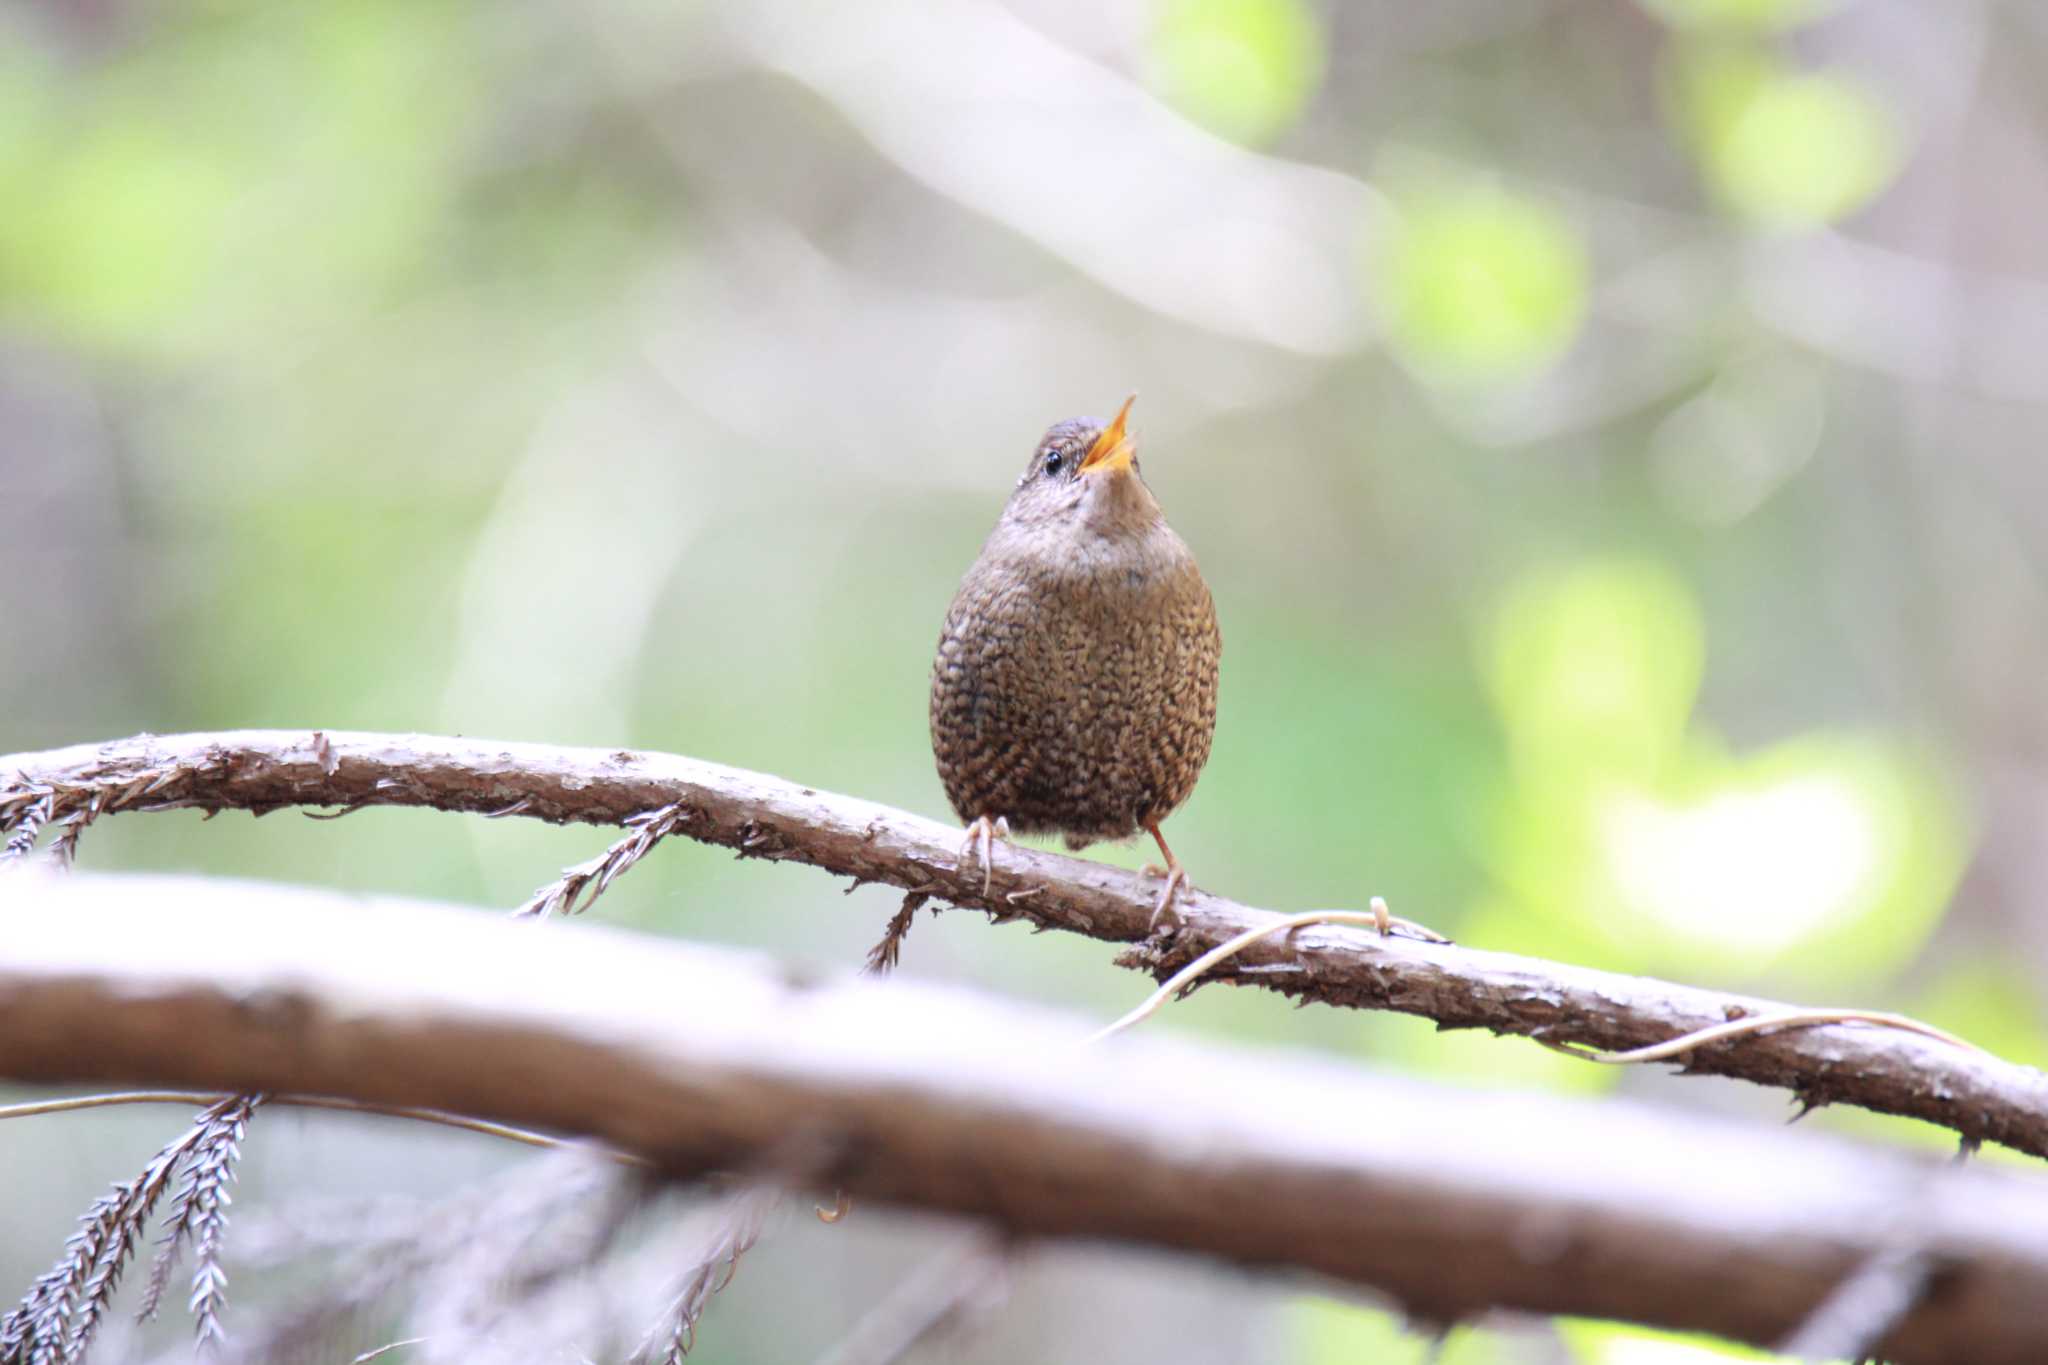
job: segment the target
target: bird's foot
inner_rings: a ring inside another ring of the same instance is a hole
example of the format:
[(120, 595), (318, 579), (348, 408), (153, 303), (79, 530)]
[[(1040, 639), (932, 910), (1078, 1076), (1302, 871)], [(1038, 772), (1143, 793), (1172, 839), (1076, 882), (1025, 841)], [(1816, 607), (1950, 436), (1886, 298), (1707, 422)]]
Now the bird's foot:
[(1176, 893), (1189, 885), (1186, 873), (1176, 860), (1164, 868), (1149, 863), (1141, 869), (1141, 876), (1165, 876), (1166, 883), (1154, 908), (1148, 924), (1148, 936), (1158, 932), (1163, 919), (1173, 927), (1178, 927), (1181, 922), (1179, 914), (1172, 909)]
[(1157, 933), (1164, 918), (1176, 928), (1182, 919), (1173, 909), (1174, 894), (1188, 885), (1188, 879), (1179, 861), (1165, 841), (1157, 822), (1145, 826), (1146, 831), (1152, 835), (1166, 863), (1164, 868), (1148, 864), (1142, 871), (1142, 875), (1165, 875), (1166, 884), (1148, 922), (1148, 936)]
[(957, 856), (964, 860), (978, 845), (980, 862), (984, 875), (983, 897), (988, 896), (992, 889), (992, 845), (998, 839), (1008, 842), (1011, 834), (1006, 817), (992, 818), (984, 814), (968, 824), (965, 836)]

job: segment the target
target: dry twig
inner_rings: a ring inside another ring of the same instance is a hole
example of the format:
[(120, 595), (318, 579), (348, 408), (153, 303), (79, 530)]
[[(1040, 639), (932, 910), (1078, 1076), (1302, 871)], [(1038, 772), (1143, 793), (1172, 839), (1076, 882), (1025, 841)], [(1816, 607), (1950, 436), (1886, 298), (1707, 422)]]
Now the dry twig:
[[(1988, 1057), (1982, 1049), (1946, 1031), (1897, 1013), (1847, 1009), (1816, 1009), (1755, 1016), (1704, 1027), (1663, 1042), (1621, 1052), (1593, 1052), (1538, 1036), (1536, 1040), (1562, 1053), (1599, 1064), (1616, 1065), (1647, 1064), (1681, 1057), (1702, 1047), (1765, 1031), (1849, 1024), (1865, 1024), (1914, 1034)], [(1220, 965), (1263, 939), (1319, 924), (1354, 924), (1374, 927), (1383, 938), (1397, 932), (1429, 942), (1451, 942), (1419, 925), (1391, 916), (1383, 898), (1372, 897), (1370, 912), (1319, 911), (1290, 916), (1276, 923), (1246, 931), (1212, 949), (1175, 973), (1137, 1006), (1096, 1033), (1095, 1039), (1108, 1038), (1149, 1018), (1171, 1000), (1189, 993)]]
[[(1276, 927), (1281, 917), (1196, 890), (1180, 898), (1182, 928), (1169, 939), (1147, 938), (1152, 900), (1140, 879), (1119, 869), (1018, 846), (1001, 847), (992, 890), (984, 890), (979, 864), (960, 858), (958, 830), (892, 809), (755, 774), (676, 756), (378, 734), (257, 731), (138, 739), (0, 758), (0, 774), (19, 774), (0, 794), (0, 831), (17, 827), (46, 795), (59, 815), (100, 795), (102, 813), (171, 808), (270, 810), (283, 806), (407, 805), (484, 814), (513, 813), (549, 821), (618, 824), (672, 806), (676, 832), (748, 855), (805, 863), (861, 881), (880, 882), (1006, 917), (1132, 945), (1118, 961), (1163, 979), (1239, 934)], [(1657, 1045), (1735, 1020), (1795, 1014), (1788, 1004), (1457, 946), (1421, 944), (1332, 928), (1313, 928), (1253, 942), (1210, 973), (1210, 979), (1274, 990), (1301, 1000), (1421, 1015), (1446, 1028), (1481, 1028), (1610, 1054)], [(1882, 1028), (1816, 1027), (1765, 1031), (1690, 1046), (1683, 1069), (1785, 1088), (1807, 1107), (1841, 1102), (1946, 1126), (1967, 1139), (1993, 1141), (2048, 1158), (2048, 1076)]]
[[(272, 1106), (303, 1107), (397, 1118), (449, 1127), (495, 1137), (537, 1148), (559, 1148), (578, 1144), (551, 1135), (471, 1117), (413, 1106), (372, 1104), (330, 1096), (275, 1094), (266, 1096), (264, 1102)], [(0, 1121), (118, 1105), (161, 1103), (208, 1106), (226, 1102), (235, 1097), (189, 1090), (150, 1090), (102, 1093), (0, 1106)], [(646, 1165), (643, 1159), (623, 1153), (608, 1153), (610, 1159), (627, 1164)]]
[(1250, 928), (1219, 944), (1174, 973), (1137, 1006), (1093, 1035), (1098, 1041), (1126, 1030), (1150, 1017), (1170, 1001), (1189, 992), (1218, 967), (1261, 941), (1311, 926), (1331, 924), (1372, 927), (1381, 937), (1389, 937), (1398, 929), (1404, 936), (1445, 945), (1452, 941), (1424, 927), (1392, 916), (1383, 898), (1373, 896), (1369, 912), (1315, 911), (1284, 917), (1272, 923)]

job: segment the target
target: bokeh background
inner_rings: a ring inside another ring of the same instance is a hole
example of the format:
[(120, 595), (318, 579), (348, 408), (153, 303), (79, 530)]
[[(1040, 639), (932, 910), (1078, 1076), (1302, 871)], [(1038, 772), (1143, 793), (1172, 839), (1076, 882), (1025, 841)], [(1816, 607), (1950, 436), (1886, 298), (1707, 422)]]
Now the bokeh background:
[[(928, 659), (947, 600), (1043, 428), (1136, 392), (1145, 473), (1213, 584), (1227, 641), (1212, 764), (1171, 837), (1201, 885), (1276, 909), (1361, 904), (1372, 893), (1467, 942), (1805, 1001), (1905, 1009), (2041, 1065), (2048, 849), (2048, 7), (2035, 0), (1112, 0), (601, 0), (72, 1), (0, 9), (0, 752), (148, 731), (274, 726), (416, 730), (680, 751), (946, 816), (925, 732)], [(1373, 1306), (1176, 1260), (1098, 1250), (1041, 1252), (979, 1329), (925, 1353), (928, 1360), (1395, 1361), (1425, 1350)], [(512, 905), (605, 835), (374, 810), (341, 820), (133, 817), (91, 831), (86, 866), (191, 869)], [(1510, 1042), (1215, 989), (1154, 1026), (1331, 1052), (1461, 1083), (1607, 1091), (1783, 1122), (1785, 1097), (1718, 1081), (1615, 1074)], [(673, 842), (610, 893), (602, 917), (838, 969), (858, 963), (895, 898)], [(846, 1227), (783, 1226), (710, 1310), (699, 1359), (808, 1360), (950, 1233), (867, 1208)], [(444, 1193), (513, 1159), (484, 1140), (271, 1112), (252, 1128), (239, 1217), (312, 1194)], [(89, 1199), (173, 1134), (179, 1114), (21, 1120), (0, 1129), (0, 1217), (0, 1287), (27, 1285)], [(903, 969), (1109, 1017), (1144, 992), (1104, 946), (953, 915), (919, 923)], [(1718, 1360), (1710, 1348), (1587, 1324), (1507, 1323), (1454, 1335), (1449, 1363)], [(1806, 1121), (1896, 1143), (1945, 1142), (1913, 1124), (1822, 1112)], [(242, 1275), (241, 1307), (274, 1291)]]

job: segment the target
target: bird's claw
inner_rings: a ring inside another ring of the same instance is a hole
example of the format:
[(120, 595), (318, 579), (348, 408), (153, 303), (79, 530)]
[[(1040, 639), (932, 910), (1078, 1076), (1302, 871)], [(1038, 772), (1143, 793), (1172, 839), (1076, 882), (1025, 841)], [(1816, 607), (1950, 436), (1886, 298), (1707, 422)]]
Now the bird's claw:
[(957, 856), (964, 860), (978, 845), (980, 862), (984, 875), (983, 897), (987, 897), (992, 892), (992, 846), (995, 839), (1010, 840), (1010, 830), (1005, 816), (992, 819), (984, 814), (970, 822)]
[(1187, 878), (1184, 870), (1177, 862), (1164, 869), (1149, 863), (1141, 871), (1141, 875), (1151, 876), (1162, 875), (1166, 876), (1166, 883), (1148, 921), (1148, 936), (1157, 933), (1164, 918), (1177, 927), (1181, 921), (1178, 914), (1172, 907), (1176, 892), (1186, 887)]

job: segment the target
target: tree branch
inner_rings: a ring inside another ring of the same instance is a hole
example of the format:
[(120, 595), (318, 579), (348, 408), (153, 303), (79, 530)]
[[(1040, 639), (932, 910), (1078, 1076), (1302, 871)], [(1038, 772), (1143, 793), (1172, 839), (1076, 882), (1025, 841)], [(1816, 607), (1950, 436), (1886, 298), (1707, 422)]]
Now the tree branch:
[[(762, 775), (672, 755), (372, 733), (248, 731), (132, 739), (0, 758), (0, 774), (20, 774), (14, 786), (0, 789), (0, 828), (22, 812), (53, 820), (96, 801), (100, 815), (135, 809), (272, 810), (294, 806), (398, 805), (614, 826), (673, 805), (665, 829), (748, 856), (800, 863), (1054, 928), (1133, 946), (1117, 960), (1161, 979), (1230, 937), (1274, 922), (1274, 914), (1193, 889), (1178, 902), (1184, 926), (1168, 939), (1146, 939), (1153, 898), (1147, 886), (1128, 871), (1024, 847), (998, 846), (994, 890), (984, 895), (979, 865), (959, 857), (959, 830), (897, 810)], [(1451, 1028), (1481, 1028), (1610, 1052), (1644, 1047), (1729, 1020), (1793, 1010), (1776, 1002), (1505, 954), (1319, 926), (1255, 943), (1211, 976), (1335, 1006), (1403, 1011)], [(1783, 1088), (1810, 1107), (1839, 1102), (1936, 1123), (1972, 1141), (1992, 1141), (2048, 1158), (2048, 1077), (2035, 1070), (1893, 1030), (1840, 1025), (1757, 1033), (1698, 1047), (1683, 1068)]]
[(1904, 1216), (1936, 1278), (1877, 1346), (1892, 1361), (2014, 1364), (2048, 1359), (2048, 1180), (1975, 1166), (1959, 1167), (1831, 1138), (1622, 1104), (1438, 1089), (1323, 1061), (1139, 1036), (1091, 1047), (1081, 1023), (910, 981), (798, 981), (759, 957), (682, 946), (590, 925), (547, 929), (430, 905), (202, 879), (19, 875), (0, 878), (8, 951), (0, 960), (0, 1076), (27, 1082), (117, 1082), (332, 1095), (383, 1105), (420, 1105), (599, 1138), (684, 1175), (763, 1162), (798, 1140), (821, 1155), (815, 1183), (866, 1198), (976, 1218), (1014, 1235), (1118, 1239), (1309, 1271), (1382, 1290), (1425, 1319), (1452, 1321), (1492, 1307), (1621, 1318), (1763, 1342), (1780, 1339), (1887, 1245), (1887, 1228)]

